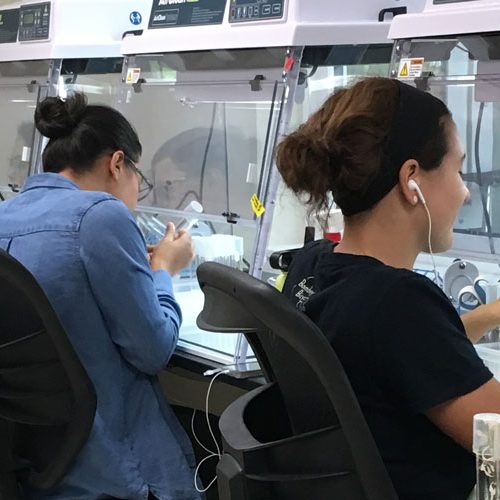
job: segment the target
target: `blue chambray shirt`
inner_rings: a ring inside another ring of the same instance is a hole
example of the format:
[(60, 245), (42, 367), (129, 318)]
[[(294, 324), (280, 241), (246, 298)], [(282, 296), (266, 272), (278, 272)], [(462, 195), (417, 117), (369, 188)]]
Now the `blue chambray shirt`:
[(193, 485), (193, 455), (190, 442), (160, 391), (156, 375), (167, 363), (176, 345), (181, 319), (181, 311), (173, 296), (171, 278), (166, 271), (151, 272), (146, 256), (145, 242), (130, 212), (123, 203), (107, 193), (80, 190), (73, 182), (58, 174), (46, 173), (29, 177), (19, 196), (0, 204), (0, 245), (29, 269), (47, 294), (97, 391), (97, 410), (90, 437), (66, 477), (51, 495), (30, 492), (30, 498), (85, 500), (110, 497), (135, 500), (147, 499), (149, 490), (161, 500), (196, 500), (200, 498)]

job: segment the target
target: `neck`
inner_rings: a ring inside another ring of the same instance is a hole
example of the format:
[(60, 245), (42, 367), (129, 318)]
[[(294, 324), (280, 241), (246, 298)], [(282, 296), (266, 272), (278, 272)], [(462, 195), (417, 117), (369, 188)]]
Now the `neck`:
[(75, 183), (79, 188), (83, 190), (96, 191), (105, 191), (102, 179), (92, 171), (88, 173), (79, 174), (75, 173), (72, 169), (66, 168), (58, 173)]
[(377, 206), (368, 213), (346, 222), (344, 234), (342, 241), (335, 249), (336, 252), (370, 256), (375, 258), (387, 265), (397, 268), (413, 269), (415, 261), (422, 248), (422, 239), (424, 235), (419, 233), (410, 219), (407, 212), (400, 210), (393, 210), (385, 204), (385, 206)]

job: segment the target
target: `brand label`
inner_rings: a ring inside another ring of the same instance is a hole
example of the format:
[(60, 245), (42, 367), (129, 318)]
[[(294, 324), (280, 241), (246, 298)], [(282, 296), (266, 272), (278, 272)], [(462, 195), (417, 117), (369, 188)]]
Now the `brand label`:
[(149, 28), (160, 28), (179, 27), (215, 24), (222, 24), (227, 0), (154, 0), (149, 23)]

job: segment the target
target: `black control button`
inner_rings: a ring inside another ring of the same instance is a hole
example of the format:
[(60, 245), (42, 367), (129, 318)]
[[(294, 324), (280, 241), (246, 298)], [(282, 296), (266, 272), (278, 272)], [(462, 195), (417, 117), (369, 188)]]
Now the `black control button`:
[(280, 3), (276, 3), (272, 5), (272, 13), (275, 15), (277, 15), (281, 14), (281, 7), (282, 7)]
[(265, 15), (270, 15), (271, 13), (271, 5), (263, 5), (262, 8), (262, 14)]

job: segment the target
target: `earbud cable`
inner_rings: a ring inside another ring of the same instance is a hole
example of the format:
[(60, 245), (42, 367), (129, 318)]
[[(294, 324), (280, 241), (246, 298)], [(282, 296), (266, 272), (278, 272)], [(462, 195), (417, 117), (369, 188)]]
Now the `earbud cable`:
[(436, 285), (439, 286), (439, 282), (438, 275), (435, 262), (434, 254), (432, 248), (432, 244), (431, 240), (432, 234), (432, 220), (431, 215), (426, 203), (424, 202), (422, 203), (426, 211), (426, 212), (428, 219), (428, 242), (429, 252), (431, 256), (432, 263), (435, 280)]

